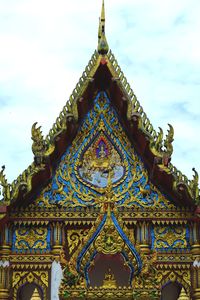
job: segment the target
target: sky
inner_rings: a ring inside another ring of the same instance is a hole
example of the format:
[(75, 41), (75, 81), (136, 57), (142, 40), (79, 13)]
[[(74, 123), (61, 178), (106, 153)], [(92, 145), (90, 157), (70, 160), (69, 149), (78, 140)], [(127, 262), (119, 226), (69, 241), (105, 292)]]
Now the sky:
[[(42, 127), (45, 136), (49, 131), (72, 92), (90, 58), (97, 46), (98, 19), (100, 14), (101, 0), (4, 0), (0, 0), (0, 165), (6, 165), (6, 173), (9, 183), (33, 162), (33, 155), (31, 149), (31, 125), (37, 121)], [(200, 172), (200, 141), (199, 137), (200, 125), (200, 42), (199, 34), (200, 26), (200, 0), (105, 0), (106, 16), (106, 34), (108, 43), (117, 60), (148, 117), (156, 130), (161, 126), (166, 134), (168, 122), (173, 125), (175, 132), (174, 151), (172, 159), (172, 163), (191, 179), (193, 166)]]

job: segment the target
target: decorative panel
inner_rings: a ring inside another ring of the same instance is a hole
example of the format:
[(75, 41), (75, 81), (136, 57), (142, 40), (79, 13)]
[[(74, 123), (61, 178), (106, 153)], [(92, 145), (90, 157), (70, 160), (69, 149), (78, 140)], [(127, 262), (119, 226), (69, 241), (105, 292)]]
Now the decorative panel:
[(50, 250), (50, 230), (48, 227), (26, 226), (15, 227), (13, 234), (12, 246), (12, 250), (16, 252), (24, 252), (39, 251), (44, 252)]
[(187, 225), (181, 225), (183, 226), (175, 225), (161, 226), (157, 225), (152, 228), (151, 234), (152, 236), (152, 248), (155, 248), (160, 250), (165, 249), (165, 250), (180, 249), (186, 249), (190, 248), (189, 239), (189, 229)]
[(43, 191), (37, 200), (37, 204), (42, 207), (52, 206), (58, 204), (66, 207), (99, 206), (108, 184), (108, 177), (111, 177), (112, 189), (115, 195), (115, 205), (126, 207), (153, 208), (174, 208), (173, 204), (150, 183), (147, 171), (142, 161), (135, 151), (128, 138), (115, 110), (114, 110), (106, 93), (103, 92), (98, 94), (94, 101), (94, 106), (87, 114), (82, 123), (75, 138), (62, 157), (51, 182)]

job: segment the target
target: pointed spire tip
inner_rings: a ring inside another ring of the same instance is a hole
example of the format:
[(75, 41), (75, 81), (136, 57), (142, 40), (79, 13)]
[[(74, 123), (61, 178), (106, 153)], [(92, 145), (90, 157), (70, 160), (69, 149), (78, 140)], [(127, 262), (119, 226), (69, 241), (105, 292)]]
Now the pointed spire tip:
[(104, 0), (102, 0), (101, 16), (99, 20), (99, 24), (98, 39), (98, 53), (103, 55), (108, 53), (109, 47), (106, 39), (105, 32), (105, 9)]
[(105, 9), (104, 0), (102, 0), (102, 4), (101, 15), (101, 21), (105, 21)]

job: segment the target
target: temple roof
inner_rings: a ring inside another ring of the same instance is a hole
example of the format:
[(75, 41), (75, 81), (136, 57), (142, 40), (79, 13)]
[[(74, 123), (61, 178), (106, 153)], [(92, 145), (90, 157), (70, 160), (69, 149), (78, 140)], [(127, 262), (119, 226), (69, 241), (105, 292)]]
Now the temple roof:
[(147, 168), (151, 181), (159, 188), (175, 199), (176, 204), (180, 206), (191, 206), (195, 208), (200, 202), (198, 183), (198, 175), (194, 168), (194, 179), (190, 180), (170, 162), (173, 151), (172, 145), (174, 132), (173, 127), (169, 124), (169, 129), (165, 139), (163, 136), (163, 130), (160, 128), (158, 133), (153, 127), (136, 96), (130, 86), (113, 53), (109, 48), (106, 38), (105, 31), (105, 10), (103, 1), (98, 33), (98, 45), (70, 97), (63, 109), (50, 130), (48, 135), (44, 138), (40, 127), (37, 127), (37, 123), (33, 124), (32, 129), (32, 138), (33, 142), (32, 149), (34, 156), (34, 162), (15, 180), (10, 185), (7, 181), (4, 174), (4, 167), (0, 173), (0, 180), (2, 187), (3, 200), (0, 207), (1, 217), (5, 216), (8, 207), (19, 206), (23, 206), (48, 183), (51, 178), (57, 163), (67, 147), (74, 138), (82, 120), (92, 106), (93, 100), (99, 91), (106, 91), (113, 105), (117, 112), (130, 140), (137, 152), (142, 158)]

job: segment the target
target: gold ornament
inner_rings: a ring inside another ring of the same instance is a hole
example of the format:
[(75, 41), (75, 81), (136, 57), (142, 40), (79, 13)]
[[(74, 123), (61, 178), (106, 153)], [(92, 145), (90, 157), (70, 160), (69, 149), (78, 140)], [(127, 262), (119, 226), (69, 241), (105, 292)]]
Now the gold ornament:
[(46, 299), (47, 293), (48, 284), (49, 280), (49, 272), (48, 270), (42, 271), (34, 270), (30, 272), (31, 271), (27, 271), (25, 272), (21, 270), (17, 270), (19, 271), (13, 271), (12, 279), (13, 295), (13, 299), (17, 299), (17, 294), (20, 287), (27, 283), (33, 283), (41, 287), (43, 291), (44, 299)]
[(180, 295), (178, 299), (179, 300), (190, 300), (190, 299), (187, 295), (184, 288), (182, 288), (181, 291)]
[(35, 157), (35, 161), (36, 165), (43, 163), (44, 163), (45, 153), (47, 150), (47, 144), (43, 137), (41, 129), (41, 126), (37, 128), (37, 126), (36, 128), (37, 122), (33, 124), (31, 132), (32, 132), (32, 138), (33, 142), (32, 147), (32, 151)]
[(47, 239), (48, 229), (46, 228), (28, 227), (30, 228), (20, 228), (15, 230), (16, 237), (15, 246), (16, 249), (46, 249), (47, 247)]
[(186, 227), (184, 226), (154, 226), (154, 232), (155, 236), (154, 247), (157, 248), (187, 248), (186, 233)]
[(67, 235), (68, 249), (70, 256), (78, 246), (82, 245), (82, 243), (85, 237), (88, 235), (89, 229), (70, 229), (68, 230), (67, 231)]
[(35, 288), (35, 289), (32, 296), (30, 300), (41, 300), (41, 297), (40, 296), (37, 288)]
[(4, 175), (5, 166), (2, 166), (2, 170), (0, 172), (0, 200), (2, 195), (3, 199), (4, 197), (3, 201), (0, 202), (0, 205), (5, 204), (3, 205), (8, 204), (10, 203), (11, 191), (11, 186), (7, 181), (5, 174)]
[(108, 273), (105, 274), (105, 277), (103, 281), (103, 285), (102, 287), (106, 289), (114, 289), (112, 288), (116, 289), (117, 287), (116, 281), (114, 275), (111, 271), (111, 268), (110, 270), (109, 268)]

